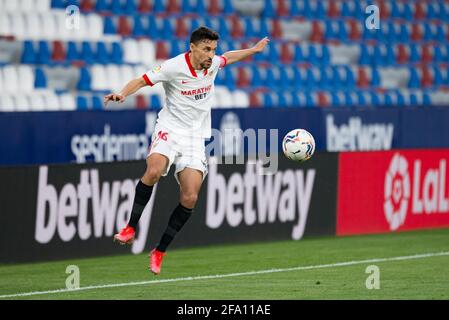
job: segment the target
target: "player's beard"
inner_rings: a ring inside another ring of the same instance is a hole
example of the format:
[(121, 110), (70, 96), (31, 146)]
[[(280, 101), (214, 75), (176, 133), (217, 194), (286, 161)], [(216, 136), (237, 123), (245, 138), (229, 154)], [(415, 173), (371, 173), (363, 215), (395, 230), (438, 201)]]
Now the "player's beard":
[(204, 69), (208, 69), (210, 68), (212, 64), (212, 60), (209, 60), (205, 61), (205, 62), (201, 64), (201, 67)]

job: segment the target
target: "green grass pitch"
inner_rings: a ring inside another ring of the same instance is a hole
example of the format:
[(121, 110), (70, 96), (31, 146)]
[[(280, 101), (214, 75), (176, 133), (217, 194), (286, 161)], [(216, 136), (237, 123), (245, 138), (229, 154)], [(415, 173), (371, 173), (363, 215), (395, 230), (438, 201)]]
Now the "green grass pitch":
[[(155, 276), (148, 271), (148, 254), (105, 257), (30, 264), (0, 265), (0, 299), (173, 299), (177, 300), (204, 299), (236, 300), (241, 299), (392, 299), (449, 299), (449, 229), (439, 229), (378, 235), (343, 237), (310, 238), (297, 241), (286, 241), (218, 246), (173, 250), (169, 251), (163, 263), (161, 275)], [(68, 276), (65, 272), (68, 265), (79, 266), (81, 291), (67, 291), (65, 283)], [(366, 280), (371, 275), (365, 272), (368, 265), (375, 265), (379, 268), (380, 289), (367, 289)], [(394, 257), (406, 257), (429, 253), (444, 253), (436, 256), (431, 255), (417, 258), (388, 259)], [(38, 292), (55, 290), (64, 288), (66, 291), (37, 294)], [(4, 296), (31, 292), (35, 294), (27, 296)], [(256, 272), (278, 268), (277, 272)], [(351, 262), (342, 266), (335, 263)], [(363, 260), (383, 259), (372, 262)]]

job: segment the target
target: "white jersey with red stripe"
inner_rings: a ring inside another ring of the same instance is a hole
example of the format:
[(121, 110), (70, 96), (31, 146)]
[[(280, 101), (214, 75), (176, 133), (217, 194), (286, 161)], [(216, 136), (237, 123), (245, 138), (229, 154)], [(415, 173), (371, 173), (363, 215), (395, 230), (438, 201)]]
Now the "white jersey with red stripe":
[(164, 105), (162, 109), (159, 113), (157, 123), (162, 126), (178, 134), (189, 136), (207, 138), (211, 137), (211, 112), (214, 89), (214, 81), (217, 75), (219, 69), (223, 68), (226, 64), (226, 58), (223, 56), (214, 56), (210, 69), (198, 70), (194, 70), (190, 61), (188, 52), (165, 61), (159, 66), (142, 75), (148, 85), (152, 86), (162, 81), (166, 96)]

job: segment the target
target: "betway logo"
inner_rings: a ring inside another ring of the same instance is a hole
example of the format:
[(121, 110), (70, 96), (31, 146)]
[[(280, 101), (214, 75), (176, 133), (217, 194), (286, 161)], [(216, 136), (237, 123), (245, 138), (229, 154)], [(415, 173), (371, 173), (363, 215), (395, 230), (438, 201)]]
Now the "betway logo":
[[(291, 235), (293, 239), (297, 240), (302, 238), (306, 224), (315, 177), (316, 171), (312, 169), (306, 170), (291, 170), (279, 171), (273, 175), (266, 175), (256, 174), (256, 164), (248, 162), (246, 166), (246, 172), (242, 174), (237, 172), (233, 173), (227, 182), (223, 175), (217, 172), (217, 166), (210, 157), (209, 168), (207, 209), (206, 218), (206, 225), (210, 228), (214, 229), (218, 228), (224, 223), (225, 219), (229, 226), (236, 227), (242, 224), (248, 225), (272, 223), (278, 219), (281, 223), (295, 222)], [(253, 197), (256, 197), (256, 207), (253, 207)]]
[(367, 150), (387, 150), (391, 149), (393, 140), (394, 125), (390, 123), (363, 124), (361, 117), (350, 117), (348, 123), (349, 124), (335, 125), (333, 115), (329, 114), (326, 117), (326, 122), (327, 132), (326, 130), (327, 148), (328, 151), (344, 151)]
[(395, 230), (405, 223), (407, 213), (410, 199), (412, 199), (411, 210), (413, 215), (440, 213), (449, 213), (449, 197), (446, 197), (446, 159), (440, 159), (439, 164), (437, 168), (430, 168), (422, 172), (422, 159), (417, 159), (413, 161), (413, 173), (410, 178), (409, 169), (409, 163), (403, 155), (396, 153), (393, 157), (385, 177), (385, 193), (384, 212), (391, 230)]
[[(130, 179), (122, 181), (104, 182), (100, 185), (98, 169), (81, 170), (79, 184), (67, 183), (58, 191), (54, 186), (48, 183), (48, 166), (40, 166), (39, 173), (35, 233), (35, 240), (43, 244), (51, 242), (57, 232), (61, 240), (65, 242), (71, 241), (77, 235), (82, 240), (87, 240), (93, 238), (111, 237), (126, 224), (129, 218), (137, 182)], [(152, 210), (157, 187), (155, 186), (150, 202), (146, 207), (139, 222), (139, 231), (138, 236), (132, 246), (132, 253), (141, 253), (145, 245), (151, 218)], [(87, 209), (91, 207), (91, 212)]]

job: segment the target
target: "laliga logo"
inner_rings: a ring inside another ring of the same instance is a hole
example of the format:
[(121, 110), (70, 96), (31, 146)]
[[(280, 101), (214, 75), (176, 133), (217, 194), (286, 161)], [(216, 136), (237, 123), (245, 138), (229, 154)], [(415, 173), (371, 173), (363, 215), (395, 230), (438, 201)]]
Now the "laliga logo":
[(391, 230), (397, 230), (404, 222), (406, 217), (410, 195), (410, 179), (408, 171), (408, 163), (405, 157), (401, 156), (398, 152), (393, 157), (385, 177), (385, 193), (384, 212)]

